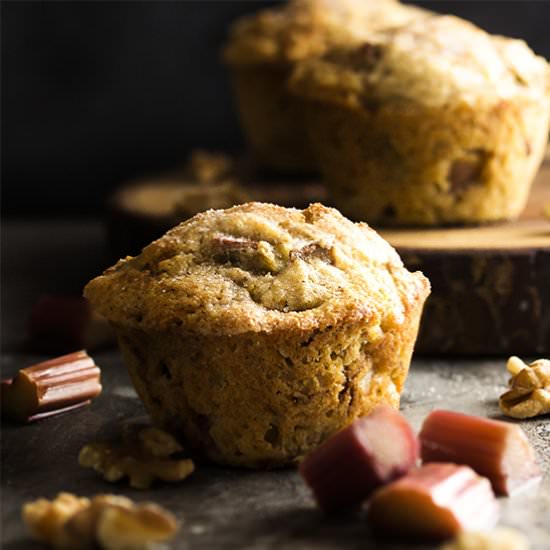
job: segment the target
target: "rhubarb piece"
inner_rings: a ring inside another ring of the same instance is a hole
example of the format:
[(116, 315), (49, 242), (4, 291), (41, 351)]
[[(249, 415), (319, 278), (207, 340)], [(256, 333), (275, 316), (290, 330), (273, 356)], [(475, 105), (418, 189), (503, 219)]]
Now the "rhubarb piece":
[(505, 422), (487, 419), (444, 410), (435, 410), (426, 418), (419, 436), (421, 444), (421, 455), (423, 462), (453, 462), (470, 466), (477, 472), (490, 480), (496, 493), (508, 495), (521, 488), (527, 483), (541, 477), (535, 454), (525, 434), (519, 426)]
[(32, 308), (29, 323), (30, 344), (35, 351), (46, 353), (64, 353), (80, 349), (95, 350), (115, 345), (115, 337), (114, 332), (104, 317), (95, 312), (87, 300), (79, 296), (55, 295), (43, 295)]
[(418, 456), (418, 444), (413, 430), (404, 418), (395, 410), (388, 406), (379, 406), (368, 416), (359, 419), (333, 436), (307, 456), (300, 466), (300, 472), (306, 483), (311, 487), (318, 505), (326, 512), (336, 512), (358, 507), (378, 487), (403, 475), (416, 463)]
[(523, 419), (546, 414), (550, 414), (550, 360), (539, 359), (528, 365), (517, 357), (511, 356), (507, 363), (507, 369), (512, 375), (509, 381), (509, 390), (500, 396), (499, 405), (503, 413), (510, 417)]
[(152, 427), (141, 428), (137, 433), (126, 433), (121, 442), (115, 443), (109, 443), (97, 442), (88, 444), (81, 449), (79, 456), (79, 464), (84, 467), (92, 468), (110, 482), (115, 482), (127, 476), (131, 487), (141, 489), (149, 488), (156, 479), (168, 482), (180, 481), (188, 477), (194, 470), (194, 464), (192, 460), (181, 456), (184, 448), (168, 433)]
[(152, 548), (152, 543), (162, 542), (173, 538), (179, 527), (176, 518), (168, 511), (153, 503), (136, 504), (126, 497), (114, 495), (98, 495), (90, 499), (77, 497), (69, 493), (61, 493), (53, 500), (39, 499), (24, 505), (22, 515), (34, 538), (47, 543), (58, 550), (88, 549), (101, 548), (107, 550), (138, 549)]
[(479, 476), (470, 467), (447, 463), (432, 463), (410, 471), (407, 475), (378, 490), (372, 497), (368, 513), (369, 520), (375, 532), (407, 539), (442, 540), (452, 537), (464, 530), (483, 530), (490, 529), (496, 524), (498, 517), (498, 505), (489, 481)]
[(462, 195), (472, 187), (481, 183), (481, 178), (485, 164), (490, 156), (490, 152), (480, 149), (475, 149), (467, 152), (466, 156), (462, 158), (454, 160), (451, 165), (447, 177), (449, 184), (450, 191), (454, 194), (458, 196)]
[(313, 259), (318, 259), (327, 263), (334, 263), (331, 249), (318, 243), (311, 243), (300, 248), (291, 250), (289, 254), (289, 259), (300, 259), (306, 261)]
[(20, 370), (18, 374), (12, 379), (2, 381), (1, 385), (2, 405), (2, 414), (14, 420), (25, 422), (29, 422), (55, 415), (89, 404), (91, 399), (100, 394), (102, 389), (100, 382), (100, 370), (95, 364), (92, 358), (84, 351), (80, 351), (46, 361)]
[(267, 272), (276, 272), (280, 270), (282, 266), (274, 248), (269, 242), (263, 240), (259, 241), (253, 240), (246, 237), (241, 237), (223, 234), (215, 234), (211, 243), (214, 257), (219, 261), (223, 263), (229, 262), (236, 266), (246, 270), (264, 273)]

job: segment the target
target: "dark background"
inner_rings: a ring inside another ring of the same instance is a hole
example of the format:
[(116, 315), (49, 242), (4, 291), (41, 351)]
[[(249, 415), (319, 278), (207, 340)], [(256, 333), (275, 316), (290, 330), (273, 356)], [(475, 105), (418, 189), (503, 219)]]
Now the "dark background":
[[(13, 1), (1, 3), (2, 37), (2, 208), (5, 216), (77, 216), (98, 214), (110, 189), (124, 181), (180, 166), (190, 149), (198, 147), (241, 151), (244, 146), (232, 104), (228, 78), (220, 59), (219, 51), (229, 22), (242, 14), (277, 2), (209, 1), (154, 2), (34, 2)], [(524, 38), (536, 52), (550, 59), (550, 2), (520, 1), (416, 2), (437, 11), (456, 14), (474, 21), (489, 31)]]

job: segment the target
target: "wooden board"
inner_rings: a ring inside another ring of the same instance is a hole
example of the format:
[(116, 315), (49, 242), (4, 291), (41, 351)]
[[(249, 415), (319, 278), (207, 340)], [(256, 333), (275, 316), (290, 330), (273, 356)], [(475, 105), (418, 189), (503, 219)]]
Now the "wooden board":
[(541, 355), (550, 353), (550, 220), (544, 218), (542, 207), (550, 202), (550, 164), (545, 164), (541, 169), (532, 190), (528, 205), (519, 220), (513, 222), (466, 228), (386, 230), (380, 232), (398, 251), (409, 269), (422, 270), (432, 283), (432, 294), (427, 302), (416, 349), (418, 353), (468, 355), (507, 355), (512, 354)]

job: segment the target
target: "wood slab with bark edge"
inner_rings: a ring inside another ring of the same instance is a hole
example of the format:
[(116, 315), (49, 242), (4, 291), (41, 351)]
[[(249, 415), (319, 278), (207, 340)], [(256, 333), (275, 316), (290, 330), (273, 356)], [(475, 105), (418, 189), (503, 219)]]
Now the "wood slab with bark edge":
[(534, 184), (527, 207), (517, 221), (476, 227), (384, 230), (380, 233), (396, 248), (409, 269), (422, 271), (432, 282), (432, 293), (427, 302), (415, 352), (427, 354), (482, 355), (542, 355), (550, 353), (550, 220), (544, 218), (543, 207), (550, 202), (550, 164), (546, 163), (541, 169)]

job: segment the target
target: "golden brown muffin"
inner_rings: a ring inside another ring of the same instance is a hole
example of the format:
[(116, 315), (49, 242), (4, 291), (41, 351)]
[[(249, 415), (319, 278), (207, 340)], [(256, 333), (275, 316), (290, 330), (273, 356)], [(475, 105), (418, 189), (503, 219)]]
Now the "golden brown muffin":
[(365, 37), (372, 29), (402, 24), (425, 12), (415, 7), (401, 5), (397, 0), (291, 0), (282, 6), (263, 10), (253, 15), (240, 18), (231, 29), (228, 42), (224, 50), (224, 57), (231, 70), (235, 94), (242, 125), (251, 147), (262, 164), (271, 169), (286, 172), (313, 172), (316, 168), (306, 137), (303, 122), (303, 106), (301, 101), (289, 95), (286, 89), (286, 81), (294, 65), (298, 61), (322, 54), (330, 47), (336, 44), (354, 42)]
[(491, 36), (470, 23), (451, 16), (427, 16), (413, 21), (407, 26), (379, 32), (361, 46), (334, 49), (319, 59), (305, 61), (296, 68), (290, 84), (293, 91), (308, 102), (308, 126), (320, 169), (327, 182), (335, 205), (352, 218), (387, 224), (424, 224), (481, 222), (515, 218), (524, 207), (530, 186), (543, 156), (548, 132), (550, 108), (550, 75), (547, 62), (532, 52), (523, 41)]
[(120, 346), (137, 391), (157, 424), (182, 436), (198, 453), (217, 463), (254, 467), (290, 464), (342, 427), (382, 402), (397, 407), (407, 373), (423, 304), (429, 292), (429, 281), (420, 273), (409, 273), (392, 247), (365, 224), (353, 224), (337, 211), (315, 203), (303, 211), (264, 203), (249, 203), (224, 210), (211, 210), (194, 216), (145, 248), (139, 256), (122, 260), (87, 285), (84, 295), (118, 330)]

